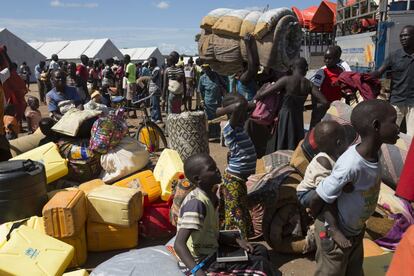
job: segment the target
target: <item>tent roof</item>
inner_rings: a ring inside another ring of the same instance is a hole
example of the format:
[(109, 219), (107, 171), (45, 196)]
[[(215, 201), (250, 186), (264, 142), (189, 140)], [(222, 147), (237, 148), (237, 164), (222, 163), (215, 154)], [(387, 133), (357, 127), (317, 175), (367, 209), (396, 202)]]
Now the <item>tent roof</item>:
[(146, 60), (150, 58), (153, 53), (157, 50), (157, 47), (149, 47), (147, 48), (128, 48), (120, 49), (121, 53), (124, 55), (128, 54), (131, 58), (131, 60)]
[[(82, 54), (86, 55), (90, 58), (95, 58), (97, 54), (101, 51), (101, 49), (107, 45), (114, 51), (115, 46), (112, 43), (107, 37), (103, 39), (77, 40), (71, 41), (65, 41), (43, 42), (34, 42), (29, 44), (40, 52), (48, 58), (50, 59), (52, 54), (57, 54), (60, 59), (75, 60), (79, 59)], [(114, 52), (112, 56), (115, 55), (120, 55), (116, 48), (116, 52)]]

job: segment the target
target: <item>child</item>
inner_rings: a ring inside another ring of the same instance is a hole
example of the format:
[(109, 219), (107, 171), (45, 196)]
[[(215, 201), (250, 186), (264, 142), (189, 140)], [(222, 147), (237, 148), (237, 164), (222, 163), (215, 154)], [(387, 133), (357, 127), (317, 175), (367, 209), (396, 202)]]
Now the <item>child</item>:
[(91, 110), (102, 111), (103, 114), (108, 114), (109, 112), (108, 108), (106, 105), (102, 104), (103, 98), (99, 91), (97, 90), (95, 90), (91, 95), (91, 100), (85, 104), (84, 105), (84, 110)]
[[(360, 144), (349, 147), (345, 153), (340, 156), (335, 165), (331, 174), (318, 185), (310, 206), (315, 218), (319, 214), (325, 204), (332, 204), (335, 200), (337, 203), (339, 228), (351, 243), (350, 247), (342, 248), (329, 238), (329, 225), (325, 226), (322, 218), (316, 218), (315, 227), (317, 249), (316, 258), (317, 266), (316, 275), (363, 275), (362, 265), (363, 261), (363, 241), (365, 223), (375, 210), (379, 194), (381, 180), (379, 158), (379, 151), (383, 143), (395, 144), (398, 138), (399, 128), (396, 123), (397, 115), (395, 109), (387, 102), (375, 99), (362, 102), (356, 106), (351, 115), (351, 123), (361, 138)], [(349, 193), (341, 193), (346, 183), (352, 183), (353, 191)]]
[(294, 150), (302, 139), (304, 138), (304, 127), (303, 116), (304, 104), (310, 93), (317, 100), (319, 104), (327, 106), (328, 102), (322, 93), (312, 85), (312, 83), (305, 77), (308, 70), (308, 64), (305, 58), (297, 58), (293, 64), (293, 74), (289, 76), (285, 76), (281, 78), (275, 83), (258, 92), (254, 99), (261, 99), (272, 93), (283, 93), (283, 98), (278, 117), (277, 140), (276, 150)]
[[(177, 233), (174, 248), (181, 261), (184, 263), (183, 269), (187, 275), (206, 275), (207, 272), (221, 272), (243, 274), (248, 272), (255, 275), (276, 275), (270, 263), (266, 257), (267, 252), (263, 245), (259, 245), (254, 247), (244, 240), (225, 238), (219, 235), (218, 215), (217, 210), (218, 199), (213, 188), (221, 182), (221, 176), (214, 160), (208, 154), (202, 153), (191, 156), (185, 161), (184, 170), (186, 177), (197, 187), (186, 196), (181, 206), (178, 220)], [(218, 263), (215, 258), (218, 247), (221, 243), (233, 246), (239, 246), (249, 252), (249, 260), (245, 262), (234, 262)]]
[[(338, 123), (334, 121), (325, 121), (317, 124), (314, 129), (315, 141), (320, 151), (311, 161), (306, 170), (303, 181), (297, 186), (297, 195), (300, 202), (304, 207), (309, 208), (310, 204), (310, 199), (314, 196), (316, 188), (321, 181), (329, 175), (330, 175), (335, 163), (339, 156), (345, 152), (349, 145), (345, 138), (346, 136), (344, 128)], [(346, 238), (338, 227), (337, 220), (337, 212), (335, 204), (327, 204), (323, 212), (323, 216), (329, 225), (330, 234), (335, 242), (342, 248), (346, 248), (351, 246), (350, 241)]]
[(39, 127), (41, 131), (46, 137), (40, 140), (39, 145), (40, 146), (46, 144), (50, 142), (57, 142), (59, 138), (58, 134), (52, 130), (53, 125), (54, 127), (55, 121), (51, 118), (42, 118), (39, 123)]
[(10, 104), (5, 105), (3, 121), (4, 124), (5, 132), (7, 140), (9, 140), (16, 139), (20, 130), (20, 128), (18, 122), (16, 118), (16, 111), (14, 105)]
[(42, 117), (40, 111), (38, 110), (39, 106), (39, 101), (36, 97), (30, 96), (29, 96), (27, 101), (28, 103), (28, 108), (25, 114), (28, 126), (29, 134), (30, 134), (36, 131), (39, 126), (39, 123)]
[(255, 149), (250, 138), (243, 128), (247, 118), (249, 105), (246, 99), (242, 96), (238, 94), (227, 94), (223, 100), (223, 108), (217, 108), (217, 116), (219, 117), (225, 114), (231, 114), (229, 121), (223, 129), (223, 134), (226, 146), (229, 148), (228, 165), (223, 178), (223, 183), (220, 187), (220, 197), (221, 201), (220, 208), (220, 213), (221, 227), (224, 229), (240, 229), (243, 238), (249, 237), (253, 232), (253, 227), (249, 211), (247, 207), (247, 190), (246, 183), (247, 179), (250, 175), (255, 173), (257, 157)]

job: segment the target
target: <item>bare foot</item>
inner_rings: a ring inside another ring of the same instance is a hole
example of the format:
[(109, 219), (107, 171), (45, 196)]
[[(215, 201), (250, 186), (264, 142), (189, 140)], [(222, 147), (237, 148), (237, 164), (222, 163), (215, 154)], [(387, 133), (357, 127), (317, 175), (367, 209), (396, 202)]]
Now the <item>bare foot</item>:
[(331, 236), (334, 241), (342, 248), (348, 248), (352, 246), (352, 244), (344, 235), (339, 229), (333, 228), (331, 227), (329, 230)]

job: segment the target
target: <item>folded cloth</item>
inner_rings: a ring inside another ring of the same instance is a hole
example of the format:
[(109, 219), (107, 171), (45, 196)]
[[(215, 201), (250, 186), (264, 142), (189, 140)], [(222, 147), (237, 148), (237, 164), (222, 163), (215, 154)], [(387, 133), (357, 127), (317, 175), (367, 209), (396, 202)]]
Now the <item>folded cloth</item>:
[(381, 84), (379, 80), (366, 73), (350, 72), (344, 72), (340, 74), (337, 83), (341, 86), (342, 90), (350, 90), (354, 95), (357, 89), (359, 91), (364, 100), (375, 99), (380, 94)]

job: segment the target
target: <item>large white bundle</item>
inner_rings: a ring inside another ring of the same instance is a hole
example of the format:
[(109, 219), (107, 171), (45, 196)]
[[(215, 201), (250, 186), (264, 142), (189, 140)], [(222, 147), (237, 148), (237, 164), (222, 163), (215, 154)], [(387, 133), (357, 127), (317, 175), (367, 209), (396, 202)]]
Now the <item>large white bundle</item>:
[(218, 19), (233, 10), (231, 9), (224, 8), (221, 8), (210, 11), (205, 17), (203, 17), (200, 27), (207, 30), (211, 30), (211, 29)]
[(213, 26), (212, 29), (214, 34), (225, 35), (233, 37), (238, 38), (240, 34), (240, 30), (244, 19), (250, 12), (249, 10), (233, 10), (219, 18)]
[(104, 171), (102, 173), (100, 177), (103, 181), (107, 183), (111, 183), (115, 181), (133, 173), (145, 167), (149, 160), (149, 154), (146, 149), (146, 146), (142, 144), (136, 140), (130, 137), (126, 137), (121, 140), (120, 144), (106, 154), (101, 156), (101, 164)]
[(255, 29), (254, 34), (257, 39), (261, 39), (273, 29), (281, 18), (287, 15), (295, 15), (291, 9), (287, 8), (276, 8), (278, 9), (273, 9), (269, 10), (262, 14), (257, 23)]
[(259, 19), (263, 13), (258, 11), (253, 11), (249, 13), (244, 19), (240, 29), (240, 36), (242, 39), (245, 35), (250, 33), (253, 34), (255, 30), (256, 25)]

